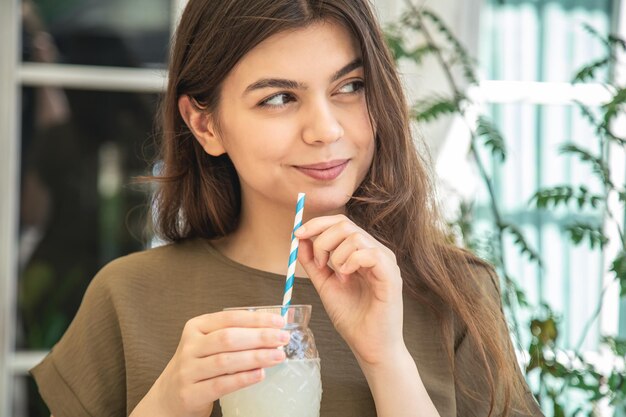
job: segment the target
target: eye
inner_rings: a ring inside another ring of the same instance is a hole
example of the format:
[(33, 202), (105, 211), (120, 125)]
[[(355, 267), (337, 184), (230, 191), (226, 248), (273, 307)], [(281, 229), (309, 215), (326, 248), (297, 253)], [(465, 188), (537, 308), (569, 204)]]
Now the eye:
[[(274, 108), (281, 108), (286, 106), (290, 102), (295, 100), (294, 96), (289, 93), (283, 92), (274, 95), (262, 101), (258, 105), (259, 107)], [(361, 80), (356, 80), (346, 84), (339, 90), (341, 94), (358, 94), (362, 92), (366, 84)]]
[(288, 101), (292, 101), (293, 97), (291, 94), (285, 93), (279, 93), (264, 100), (257, 105), (261, 107), (280, 108), (286, 106)]
[[(355, 80), (344, 85), (343, 87), (339, 90), (344, 92), (347, 94), (355, 94), (359, 93), (364, 89), (365, 85), (365, 83), (361, 80)], [(348, 90), (352, 90), (350, 91), (345, 91), (347, 87), (352, 87)]]

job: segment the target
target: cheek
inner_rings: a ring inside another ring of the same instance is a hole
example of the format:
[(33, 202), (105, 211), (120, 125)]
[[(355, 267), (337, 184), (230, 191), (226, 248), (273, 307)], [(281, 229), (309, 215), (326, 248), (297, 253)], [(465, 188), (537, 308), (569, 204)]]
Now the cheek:
[(229, 135), (230, 141), (225, 147), (235, 165), (243, 168), (248, 166), (252, 167), (259, 168), (259, 164), (280, 162), (287, 158), (291, 149), (293, 133), (293, 128), (283, 120), (263, 120), (261, 121), (248, 119), (237, 124), (235, 129), (230, 129)]
[(375, 135), (373, 127), (370, 121), (369, 115), (365, 106), (354, 119), (353, 128), (353, 137), (355, 138), (356, 144), (363, 156), (363, 164), (361, 168), (361, 176), (364, 177), (371, 167), (374, 155), (376, 145), (375, 140)]
[(375, 150), (375, 140), (373, 136), (370, 136), (370, 140), (364, 145), (364, 154), (366, 155), (364, 159), (365, 162), (363, 168), (362, 176), (361, 181), (365, 177), (371, 168), (373, 161)]
[(362, 110), (358, 114), (351, 123), (353, 127), (354, 137), (357, 138), (358, 146), (372, 154), (375, 146), (375, 138), (374, 130), (369, 117), (366, 106), (363, 106)]
[(290, 149), (294, 142), (294, 139), (298, 137), (298, 129), (296, 123), (291, 121), (286, 118), (277, 118), (275, 119), (265, 120), (261, 123), (256, 124), (253, 128), (252, 134), (258, 139), (258, 150), (264, 154), (279, 156), (284, 154)]

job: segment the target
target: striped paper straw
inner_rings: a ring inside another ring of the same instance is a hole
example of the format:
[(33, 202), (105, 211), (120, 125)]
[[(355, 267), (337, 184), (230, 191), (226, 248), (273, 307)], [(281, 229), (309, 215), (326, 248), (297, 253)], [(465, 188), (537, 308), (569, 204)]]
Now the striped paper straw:
[(291, 245), (288, 268), (284, 292), (283, 302), (282, 305), (281, 314), (284, 318), (291, 303), (293, 284), (294, 284), (296, 264), (298, 251), (299, 239), (294, 234), (295, 230), (302, 225), (303, 213), (305, 197), (305, 193), (299, 193), (298, 196), (291, 240)]

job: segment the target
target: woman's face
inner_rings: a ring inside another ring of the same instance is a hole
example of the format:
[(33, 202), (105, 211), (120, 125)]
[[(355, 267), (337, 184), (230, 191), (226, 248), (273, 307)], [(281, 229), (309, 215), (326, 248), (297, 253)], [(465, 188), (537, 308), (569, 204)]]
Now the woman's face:
[(373, 129), (369, 120), (364, 90), (364, 76), (358, 44), (344, 27), (334, 22), (318, 22), (306, 28), (277, 34), (265, 40), (242, 58), (223, 83), (220, 104), (221, 145), (234, 164), (240, 178), (244, 207), (280, 206), (292, 210), (298, 192), (307, 192), (307, 212), (319, 214), (341, 211), (353, 193), (363, 180), (372, 162), (375, 144)]

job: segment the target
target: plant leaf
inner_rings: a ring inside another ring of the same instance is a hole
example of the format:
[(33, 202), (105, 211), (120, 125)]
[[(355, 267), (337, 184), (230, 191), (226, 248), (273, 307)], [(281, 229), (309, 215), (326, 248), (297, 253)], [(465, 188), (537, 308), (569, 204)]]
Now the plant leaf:
[(551, 206), (556, 207), (560, 205), (566, 205), (573, 201), (577, 203), (579, 210), (586, 206), (597, 207), (599, 203), (604, 201), (604, 197), (600, 195), (590, 194), (588, 189), (583, 184), (576, 189), (572, 186), (566, 185), (559, 185), (554, 187), (541, 189), (534, 194), (529, 201), (529, 205), (534, 206), (540, 209), (547, 209)]
[(477, 128), (476, 133), (478, 137), (483, 137), (485, 145), (490, 148), (492, 153), (495, 157), (499, 158), (502, 163), (506, 158), (506, 145), (501, 133), (495, 125), (487, 118), (483, 116), (479, 116), (477, 123)]
[(626, 137), (620, 137), (614, 134), (610, 127), (606, 127), (606, 132), (607, 138), (611, 141), (616, 143), (621, 146), (626, 146)]
[(459, 61), (463, 71), (464, 76), (469, 83), (474, 85), (478, 85), (478, 78), (475, 72), (476, 62), (475, 60), (471, 58), (466, 48), (462, 45), (458, 39), (436, 13), (428, 9), (423, 9), (421, 12), (423, 16), (431, 20), (431, 21), (437, 29), (453, 47), (456, 56), (455, 58)]
[(565, 230), (572, 242), (577, 245), (581, 244), (586, 239), (592, 249), (596, 247), (603, 248), (608, 243), (609, 239), (605, 236), (600, 227), (582, 222), (576, 222), (566, 226)]
[(607, 49), (611, 50), (614, 48), (620, 48), (624, 51), (626, 51), (626, 41), (617, 35), (613, 34), (606, 35), (606, 36), (600, 33), (592, 26), (588, 24), (584, 24), (583, 28), (594, 37), (602, 42)]
[(404, 57), (410, 56), (409, 52), (407, 52), (404, 46), (404, 41), (400, 35), (396, 33), (393, 29), (388, 29), (384, 34), (386, 43), (391, 51), (393, 56), (396, 61)]
[(436, 46), (431, 44), (427, 44), (418, 47), (408, 53), (408, 57), (414, 59), (415, 63), (419, 65), (423, 63), (423, 59), (427, 56), (435, 53), (439, 51), (439, 48)]
[(607, 39), (609, 43), (610, 44), (614, 47), (621, 48), (625, 53), (626, 51), (626, 40), (622, 38), (617, 35), (611, 34), (609, 34)]
[(626, 339), (621, 339), (610, 336), (604, 336), (601, 338), (601, 342), (607, 345), (611, 348), (612, 352), (621, 357), (626, 356)]
[(611, 265), (610, 271), (615, 273), (615, 278), (619, 281), (621, 290), (619, 295), (623, 297), (626, 296), (626, 251), (621, 251), (618, 255), (614, 260)]
[(604, 121), (604, 126), (610, 126), (611, 122), (622, 112), (624, 112), (624, 106), (626, 103), (626, 88), (621, 88), (614, 94), (612, 100), (602, 106), (605, 110)]
[(513, 236), (514, 242), (518, 247), (521, 253), (527, 255), (530, 260), (536, 262), (543, 269), (543, 262), (538, 252), (531, 248), (527, 242), (520, 229), (516, 226), (511, 224), (505, 223), (500, 226), (504, 232), (505, 230)]
[(567, 204), (574, 195), (573, 187), (565, 185), (561, 185), (550, 188), (540, 189), (530, 198), (529, 204), (533, 205), (540, 209), (548, 209), (551, 204), (554, 208), (560, 204)]
[(589, 120), (588, 121), (594, 129), (595, 133), (600, 137), (606, 137), (610, 141), (614, 142), (621, 146), (626, 146), (626, 139), (618, 136), (614, 134), (610, 126), (605, 124), (603, 121), (599, 121), (588, 106), (578, 101), (575, 101), (585, 119)]
[(534, 319), (531, 322), (530, 329), (533, 336), (537, 338), (541, 345), (546, 346), (554, 346), (558, 337), (558, 329), (556, 321), (552, 317), (548, 317), (548, 318), (544, 320)]
[(591, 80), (595, 77), (595, 72), (600, 69), (609, 65), (612, 61), (610, 57), (605, 57), (605, 58), (598, 60), (587, 65), (581, 68), (577, 73), (574, 78), (572, 82), (574, 83), (583, 82), (587, 82)]
[(413, 118), (419, 121), (427, 122), (432, 121), (444, 115), (452, 114), (458, 112), (460, 107), (460, 101), (455, 99), (436, 97), (419, 101), (414, 106), (411, 113)]
[(598, 174), (603, 182), (613, 188), (610, 178), (610, 173), (608, 165), (606, 163), (602, 158), (592, 154), (591, 152), (573, 144), (567, 144), (560, 147), (561, 153), (577, 155), (581, 160), (591, 164), (594, 172)]
[(582, 114), (589, 122), (592, 126), (596, 128), (596, 133), (602, 133), (602, 123), (596, 119), (596, 117), (590, 107), (579, 101), (575, 101), (579, 108)]

